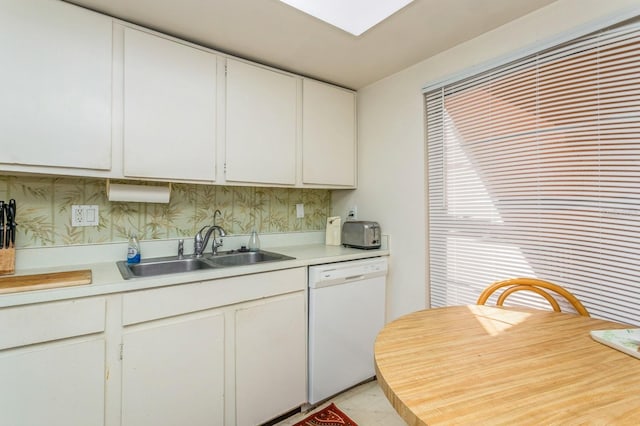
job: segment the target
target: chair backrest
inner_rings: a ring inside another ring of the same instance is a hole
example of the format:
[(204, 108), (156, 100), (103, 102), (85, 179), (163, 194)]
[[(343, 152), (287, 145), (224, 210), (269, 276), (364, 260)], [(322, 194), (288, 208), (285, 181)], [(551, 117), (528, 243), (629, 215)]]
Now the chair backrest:
[(531, 291), (545, 298), (551, 305), (554, 311), (561, 312), (560, 306), (555, 298), (545, 290), (549, 290), (565, 298), (574, 308), (580, 315), (589, 317), (590, 315), (584, 306), (572, 293), (560, 286), (547, 281), (531, 278), (514, 278), (496, 282), (486, 288), (480, 295), (476, 304), (483, 305), (494, 292), (502, 288), (507, 287), (499, 296), (496, 303), (498, 306), (502, 306), (507, 297), (513, 293), (519, 291)]

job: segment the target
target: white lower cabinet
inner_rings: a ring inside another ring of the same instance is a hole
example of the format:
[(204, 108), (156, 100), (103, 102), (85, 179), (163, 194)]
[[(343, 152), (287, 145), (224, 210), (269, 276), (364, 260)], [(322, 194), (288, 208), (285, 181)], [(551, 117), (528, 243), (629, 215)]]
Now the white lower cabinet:
[(5, 308), (0, 308), (0, 425), (23, 426), (45, 425), (50, 426), (175, 426), (257, 425), (298, 407), (306, 402), (306, 267), (295, 268), (109, 295)]
[(235, 314), (236, 342), (235, 346), (236, 372), (236, 426), (248, 426), (260, 424), (281, 415), (306, 402), (306, 332), (304, 291), (280, 297), (267, 299), (258, 304), (239, 308)]
[(71, 425), (96, 426), (105, 424), (105, 392), (106, 380), (105, 355), (106, 339), (104, 334), (105, 326), (105, 300), (101, 298), (91, 298), (69, 301), (47, 303), (0, 309), (0, 323), (2, 327), (0, 338), (0, 425), (23, 426), (45, 425), (52, 426), (67, 426)]
[(105, 343), (103, 339), (98, 338), (82, 341), (47, 344), (22, 350), (8, 351), (0, 354), (0, 425), (29, 426), (38, 425), (59, 426), (78, 425), (95, 426), (104, 424), (105, 350)]
[(202, 426), (224, 425), (224, 316), (220, 311), (200, 315), (159, 321), (149, 325), (125, 328), (123, 336), (122, 363), (122, 426), (150, 425), (159, 426), (181, 425)]
[(122, 297), (122, 320), (121, 405), (123, 426), (216, 425), (256, 425), (274, 418), (303, 404), (306, 399), (306, 268), (302, 267), (126, 293)]

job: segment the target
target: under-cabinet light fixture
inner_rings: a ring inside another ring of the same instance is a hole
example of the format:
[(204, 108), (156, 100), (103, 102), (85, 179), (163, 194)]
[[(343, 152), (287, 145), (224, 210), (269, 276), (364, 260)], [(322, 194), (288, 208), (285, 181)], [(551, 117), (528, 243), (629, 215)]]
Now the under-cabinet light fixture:
[(389, 17), (413, 1), (414, 0), (279, 0), (312, 16), (328, 23), (352, 34), (358, 36)]

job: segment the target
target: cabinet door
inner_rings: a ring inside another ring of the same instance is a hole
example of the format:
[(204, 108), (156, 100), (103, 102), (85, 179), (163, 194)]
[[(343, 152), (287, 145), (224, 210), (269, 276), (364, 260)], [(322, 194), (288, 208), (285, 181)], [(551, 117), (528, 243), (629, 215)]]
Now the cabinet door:
[(315, 81), (304, 79), (303, 87), (303, 184), (310, 184), (354, 187), (356, 183), (356, 140), (355, 117), (355, 93)]
[(148, 325), (125, 328), (122, 351), (122, 426), (152, 425), (157, 426), (169, 425), (211, 426), (224, 424), (224, 318), (221, 313), (202, 316), (193, 316), (164, 321)]
[(59, 1), (39, 0), (4, 0), (0, 17), (0, 54), (2, 58), (0, 69), (0, 126), (2, 130), (3, 147), (0, 162), (10, 164), (36, 165), (107, 170), (111, 168), (111, 96), (112, 22), (110, 18)]
[(236, 424), (239, 426), (260, 424), (303, 404), (306, 399), (306, 325), (304, 292), (297, 293), (266, 300), (260, 304), (247, 307), (236, 312)]
[(133, 29), (125, 28), (124, 33), (124, 176), (134, 177), (211, 181), (215, 180), (216, 83), (216, 58), (214, 54)]
[(294, 77), (237, 61), (228, 59), (227, 68), (226, 149), (226, 180), (230, 181), (294, 185), (296, 178), (297, 81)]
[(101, 338), (83, 341), (52, 343), (15, 350), (8, 350), (0, 353), (0, 425), (29, 426), (38, 425), (59, 426), (80, 425), (93, 426), (104, 425), (105, 379), (105, 341)]

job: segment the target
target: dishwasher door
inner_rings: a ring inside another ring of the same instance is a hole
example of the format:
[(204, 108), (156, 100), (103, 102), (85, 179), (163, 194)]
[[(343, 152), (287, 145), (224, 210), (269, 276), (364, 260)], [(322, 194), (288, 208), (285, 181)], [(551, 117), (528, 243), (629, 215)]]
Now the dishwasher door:
[(384, 325), (385, 319), (385, 295), (387, 264), (386, 258), (376, 258), (359, 261), (354, 261), (315, 266), (309, 268), (309, 382), (309, 404), (315, 404), (375, 376), (373, 352), (375, 338)]

